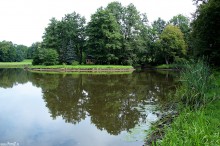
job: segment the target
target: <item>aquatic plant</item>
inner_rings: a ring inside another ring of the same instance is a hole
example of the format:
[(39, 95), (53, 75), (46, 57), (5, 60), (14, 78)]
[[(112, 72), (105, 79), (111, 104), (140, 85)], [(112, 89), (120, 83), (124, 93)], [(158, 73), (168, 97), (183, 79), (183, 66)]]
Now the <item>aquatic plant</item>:
[(200, 60), (194, 61), (195, 60), (189, 61), (184, 63), (184, 68), (182, 69), (180, 77), (181, 85), (177, 91), (176, 94), (177, 97), (180, 97), (181, 100), (184, 105), (189, 106), (192, 108), (198, 108), (210, 101), (211, 101), (213, 97), (214, 96), (210, 97), (206, 94), (211, 90), (213, 86), (212, 84), (212, 80), (210, 68), (203, 60), (199, 59)]

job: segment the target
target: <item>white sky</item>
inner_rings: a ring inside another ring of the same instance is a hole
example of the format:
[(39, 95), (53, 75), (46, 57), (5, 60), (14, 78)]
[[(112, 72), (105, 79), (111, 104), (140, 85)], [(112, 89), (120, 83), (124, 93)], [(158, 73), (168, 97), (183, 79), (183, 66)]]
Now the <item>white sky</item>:
[(182, 14), (191, 17), (191, 13), (195, 12), (195, 7), (193, 4), (192, 0), (0, 0), (0, 41), (4, 40), (11, 41), (17, 44), (23, 44), (29, 46), (33, 43), (38, 41), (42, 41), (42, 36), (44, 32), (45, 27), (47, 27), (49, 20), (53, 17), (57, 18), (58, 20), (62, 18), (65, 14), (74, 12), (74, 11), (86, 17), (87, 23), (90, 18), (90, 15), (96, 12), (97, 8), (102, 7), (100, 6), (106, 7), (109, 2), (116, 1), (121, 2), (124, 7), (131, 3), (135, 5), (139, 12), (146, 13), (149, 20), (151, 22), (155, 20), (159, 17), (167, 21), (177, 14)]

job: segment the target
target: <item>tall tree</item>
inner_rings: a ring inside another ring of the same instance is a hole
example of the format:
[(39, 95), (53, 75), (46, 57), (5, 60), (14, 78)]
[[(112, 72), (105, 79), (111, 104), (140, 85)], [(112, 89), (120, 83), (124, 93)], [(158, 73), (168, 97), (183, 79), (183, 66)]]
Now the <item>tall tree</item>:
[(193, 39), (194, 55), (198, 57), (199, 56), (207, 56), (209, 59), (211, 64), (217, 65), (219, 66), (220, 65), (219, 61), (220, 55), (220, 9), (220, 1), (218, 0), (210, 0), (198, 6), (195, 16), (195, 18), (192, 23), (192, 35)]
[(152, 31), (154, 36), (154, 40), (156, 40), (160, 37), (159, 36), (163, 31), (166, 26), (166, 21), (162, 19), (159, 17), (157, 20), (153, 21), (152, 26)]
[(121, 52), (120, 47), (121, 49), (121, 39), (120, 28), (114, 16), (107, 10), (102, 9), (104, 8), (99, 8), (96, 13), (91, 16), (91, 20), (88, 24), (87, 29), (88, 41), (89, 53), (94, 56), (95, 59), (98, 64), (119, 64), (119, 56)]
[(12, 42), (7, 41), (3, 41), (1, 42), (0, 43), (0, 62), (18, 62), (22, 61), (26, 58), (27, 54), (27, 47), (23, 45), (17, 45), (12, 43)]
[(161, 33), (159, 41), (160, 45), (160, 51), (161, 55), (163, 58), (166, 64), (170, 64), (169, 63), (174, 61), (180, 58), (184, 57), (184, 56), (186, 53), (186, 48), (187, 46), (184, 40), (184, 38), (183, 34), (180, 29), (176, 26), (171, 25), (167, 25), (162, 33)]
[(140, 47), (136, 47), (139, 45), (137, 41), (141, 31), (142, 27), (142, 23), (140, 14), (137, 10), (135, 6), (133, 4), (129, 4), (125, 9), (123, 22), (124, 22), (122, 26), (123, 38), (124, 39), (123, 48), (124, 54), (122, 54), (123, 62), (125, 64), (131, 64), (129, 65), (136, 64), (138, 61), (138, 57), (136, 53), (139, 53), (140, 51)]
[(189, 17), (188, 19), (186, 16), (180, 14), (175, 16), (168, 22), (168, 23), (173, 25), (179, 27), (181, 31), (184, 35), (184, 39), (187, 44), (187, 48), (188, 46), (187, 50), (189, 55), (191, 56), (192, 54), (192, 43), (190, 34), (191, 30)]
[(188, 18), (185, 16), (180, 14), (178, 15), (173, 17), (169, 22), (171, 24), (175, 26), (178, 26), (182, 32), (183, 34), (184, 32), (184, 36), (187, 37), (188, 37), (190, 30), (190, 22), (189, 18)]
[(11, 61), (9, 54), (10, 47), (11, 49), (13, 46), (12, 42), (3, 41), (1, 42), (0, 43), (0, 61), (3, 62), (7, 62)]
[[(64, 63), (71, 64), (70, 60), (65, 58), (70, 58), (70, 55), (72, 55), (71, 59), (72, 58), (76, 59), (75, 54), (69, 54), (71, 52), (76, 52), (76, 53), (78, 60), (76, 60), (82, 62), (82, 57), (83, 49), (85, 46), (85, 37), (84, 32), (85, 26), (85, 18), (74, 12), (70, 14), (67, 14), (63, 17), (61, 21), (57, 21), (55, 18), (51, 18), (49, 26), (45, 29), (45, 32), (43, 38), (43, 47), (46, 48), (51, 48), (57, 50), (57, 51), (59, 55), (59, 59), (60, 63)], [(70, 52), (70, 41), (72, 46), (71, 47), (72, 50)], [(64, 56), (68, 54), (68, 56)]]
[(42, 44), (43, 43), (37, 42), (33, 43), (28, 49), (27, 54), (27, 59), (33, 59), (35, 54), (35, 51), (39, 48), (41, 48)]
[(45, 33), (44, 31), (43, 40), (42, 47), (47, 48), (52, 48), (56, 49), (59, 45), (58, 38), (59, 33), (58, 30), (58, 25), (59, 21), (57, 20), (55, 20), (57, 19), (53, 17), (54, 18), (50, 19), (50, 22), (47, 28), (45, 28)]
[(16, 60), (14, 60), (18, 62), (22, 61), (27, 58), (27, 55), (28, 47), (23, 45), (13, 45), (15, 46), (16, 54)]
[(65, 54), (65, 59), (67, 64), (71, 64), (74, 60), (77, 60), (77, 57), (73, 46), (74, 46), (71, 40), (70, 40), (67, 46)]
[(125, 8), (123, 7), (121, 3), (114, 1), (116, 2), (113, 2), (109, 3), (107, 7), (106, 6), (106, 10), (108, 10), (111, 14), (112, 12), (112, 14), (115, 18), (117, 22), (120, 26), (120, 31), (122, 31), (122, 26), (123, 22), (124, 12)]
[[(110, 11), (114, 16), (116, 20), (120, 27), (120, 32), (123, 37), (121, 43), (122, 43), (122, 47), (119, 59), (121, 64), (134, 64), (139, 63), (145, 60), (146, 56), (146, 52), (148, 44), (147, 43), (149, 38), (148, 38), (147, 34), (143, 34), (148, 32), (148, 21), (146, 15), (147, 14), (140, 14), (140, 12), (138, 12), (136, 8), (133, 4), (129, 4), (127, 7), (123, 7), (120, 2), (113, 2), (109, 4), (108, 5), (106, 9)], [(144, 57), (140, 56), (143, 55)]]

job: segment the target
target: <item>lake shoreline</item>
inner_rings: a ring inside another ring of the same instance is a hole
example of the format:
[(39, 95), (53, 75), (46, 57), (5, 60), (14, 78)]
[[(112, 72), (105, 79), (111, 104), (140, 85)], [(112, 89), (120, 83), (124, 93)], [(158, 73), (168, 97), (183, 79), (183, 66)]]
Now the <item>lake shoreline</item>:
[(74, 69), (68, 68), (26, 68), (27, 70), (41, 72), (132, 72), (136, 69), (128, 68), (130, 69), (118, 68), (119, 69), (113, 68), (72, 68)]
[[(193, 107), (189, 105), (184, 105), (184, 102), (182, 100), (174, 99), (174, 107), (178, 107), (176, 113), (172, 113), (167, 115), (161, 115), (161, 118), (155, 123), (153, 125), (145, 140), (145, 146), (152, 145), (158, 145), (163, 146), (175, 144), (178, 145), (196, 145), (194, 144), (203, 145), (201, 144), (208, 145), (218, 145), (220, 144), (219, 140), (220, 136), (216, 129), (219, 129), (220, 113), (219, 109), (220, 107), (219, 91), (220, 81), (220, 72), (218, 71), (213, 73), (215, 80), (213, 80), (212, 88), (206, 93), (211, 100), (202, 105), (198, 109), (193, 109)], [(172, 97), (176, 96), (176, 98), (180, 98), (181, 95), (175, 93), (171, 94)], [(176, 92), (180, 92), (181, 88), (178, 88)], [(209, 137), (205, 136), (209, 134)]]
[(171, 111), (173, 112), (167, 114), (163, 113), (161, 116), (161, 117), (157, 122), (152, 125), (154, 127), (150, 128), (152, 129), (152, 131), (147, 137), (145, 141), (145, 145), (148, 146), (148, 145), (157, 144), (155, 143), (159, 140), (162, 140), (166, 133), (165, 132), (165, 127), (170, 127), (173, 122), (174, 121), (177, 116), (178, 118), (179, 113), (174, 111)]

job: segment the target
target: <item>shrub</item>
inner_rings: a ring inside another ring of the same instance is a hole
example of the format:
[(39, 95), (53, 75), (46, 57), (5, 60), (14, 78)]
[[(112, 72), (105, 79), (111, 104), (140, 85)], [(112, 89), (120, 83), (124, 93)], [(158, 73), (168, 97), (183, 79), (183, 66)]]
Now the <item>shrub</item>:
[(73, 60), (72, 65), (77, 66), (75, 65), (79, 65), (79, 62), (78, 61), (74, 61)]
[(38, 49), (35, 51), (32, 64), (35, 65), (39, 65), (43, 64), (45, 56), (45, 49), (39, 49), (41, 48)]
[(32, 64), (35, 65), (54, 65), (58, 63), (58, 54), (55, 50), (51, 49), (46, 49), (42, 48), (44, 49), (39, 49), (35, 52), (35, 56), (34, 56)]
[(55, 50), (51, 49), (46, 49), (45, 56), (43, 64), (46, 65), (56, 65), (58, 62), (58, 54)]

